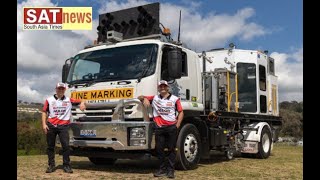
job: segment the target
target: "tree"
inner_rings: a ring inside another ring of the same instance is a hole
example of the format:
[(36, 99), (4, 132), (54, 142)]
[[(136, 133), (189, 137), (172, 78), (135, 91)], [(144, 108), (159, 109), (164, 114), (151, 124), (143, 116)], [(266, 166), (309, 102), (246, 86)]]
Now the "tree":
[(297, 101), (293, 101), (289, 102), (287, 101), (285, 101), (280, 103), (280, 116), (282, 117), (283, 121), (282, 129), (281, 130), (281, 134), (285, 136), (290, 136), (298, 138), (301, 138), (303, 135), (303, 102), (298, 103)]

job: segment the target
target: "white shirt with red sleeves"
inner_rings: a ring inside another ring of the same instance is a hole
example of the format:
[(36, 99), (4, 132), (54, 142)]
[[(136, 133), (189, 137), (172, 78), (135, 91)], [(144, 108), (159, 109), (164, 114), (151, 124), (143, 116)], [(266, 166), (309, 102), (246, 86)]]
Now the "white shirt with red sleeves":
[(72, 103), (79, 103), (82, 101), (71, 98), (69, 98), (64, 96), (61, 98), (60, 99), (55, 96), (57, 95), (54, 95), (46, 99), (45, 104), (44, 102), (43, 112), (48, 112), (48, 122), (49, 122), (54, 125), (66, 125), (70, 123), (71, 113)]
[(176, 111), (180, 112), (183, 110), (181, 104), (180, 99), (177, 97), (171, 94), (166, 98), (162, 98), (161, 95), (151, 96), (144, 96), (150, 101), (152, 101), (153, 112), (154, 120), (157, 124), (159, 127), (164, 126), (176, 124), (177, 120), (176, 115)]

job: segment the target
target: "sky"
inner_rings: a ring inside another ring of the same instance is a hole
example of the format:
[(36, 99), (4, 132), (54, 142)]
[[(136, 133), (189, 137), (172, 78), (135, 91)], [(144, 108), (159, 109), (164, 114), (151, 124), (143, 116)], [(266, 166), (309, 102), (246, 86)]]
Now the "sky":
[[(270, 0), (266, 1), (260, 0), (211, 0), (197, 1), (187, 0), (165, 1), (143, 0), (99, 0), (95, 1), (81, 0), (28, 0), (24, 1), (18, 0), (17, 9), (17, 99), (30, 102), (44, 102), (45, 98), (53, 94), (55, 84), (61, 80), (61, 70), (66, 59), (73, 56), (87, 45), (91, 44), (97, 37), (98, 14), (105, 13), (160, 1), (160, 22), (171, 29), (173, 39), (177, 39), (179, 10), (182, 12), (181, 23), (181, 40), (186, 43), (188, 47), (198, 52), (215, 48), (226, 48), (231, 41), (238, 49), (268, 50), (270, 56), (274, 58), (279, 85), (279, 101), (303, 101), (303, 5), (302, 0)], [(54, 6), (67, 7), (93, 7), (93, 27), (91, 31), (78, 30), (50, 31), (28, 31), (22, 30), (22, 9), (27, 6), (36, 7), (50, 7)]]

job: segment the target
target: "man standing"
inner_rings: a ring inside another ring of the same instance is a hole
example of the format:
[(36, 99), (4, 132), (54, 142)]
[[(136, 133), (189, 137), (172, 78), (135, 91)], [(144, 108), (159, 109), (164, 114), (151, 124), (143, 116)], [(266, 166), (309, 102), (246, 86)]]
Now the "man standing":
[[(161, 80), (158, 84), (159, 95), (151, 96), (139, 96), (138, 99), (143, 102), (146, 107), (150, 107), (150, 101), (152, 101), (153, 113), (153, 119), (155, 123), (155, 134), (156, 150), (158, 154), (160, 161), (160, 169), (156, 172), (154, 174), (155, 177), (159, 177), (166, 176), (170, 178), (175, 178), (174, 171), (174, 167), (176, 155), (176, 149), (177, 130), (181, 124), (183, 117), (183, 110), (179, 98), (169, 93), (169, 87), (167, 81)], [(176, 118), (176, 111), (178, 112), (178, 116)], [(167, 152), (164, 152), (166, 148)]]
[(42, 126), (43, 130), (47, 137), (47, 141), (48, 167), (45, 173), (50, 173), (54, 172), (56, 168), (55, 165), (55, 150), (54, 152), (55, 147), (56, 137), (58, 135), (62, 146), (63, 158), (63, 168), (64, 172), (69, 173), (73, 173), (73, 172), (70, 166), (70, 160), (69, 156), (70, 152), (69, 145), (69, 135), (68, 131), (70, 122), (71, 114), (72, 103), (80, 103), (80, 110), (86, 109), (84, 101), (72, 99), (65, 96), (64, 94), (67, 86), (63, 83), (57, 83), (55, 90), (56, 90), (56, 94), (47, 98), (44, 104), (42, 115)]

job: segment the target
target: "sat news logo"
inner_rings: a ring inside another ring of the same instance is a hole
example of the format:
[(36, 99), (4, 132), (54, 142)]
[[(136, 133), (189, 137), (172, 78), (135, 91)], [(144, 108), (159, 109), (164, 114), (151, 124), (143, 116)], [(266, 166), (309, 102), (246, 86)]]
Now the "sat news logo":
[(23, 30), (92, 30), (92, 7), (23, 7)]

